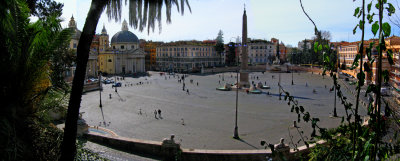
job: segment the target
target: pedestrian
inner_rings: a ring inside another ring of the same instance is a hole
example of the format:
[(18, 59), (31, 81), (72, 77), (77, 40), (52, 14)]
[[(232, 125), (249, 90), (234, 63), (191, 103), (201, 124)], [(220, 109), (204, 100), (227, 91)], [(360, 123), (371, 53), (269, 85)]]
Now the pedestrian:
[(266, 86), (266, 82), (265, 80), (265, 84)]
[(142, 111), (143, 110), (139, 109), (139, 114), (142, 115)]
[(110, 93), (109, 96), (110, 100), (112, 98)]
[(187, 93), (189, 96), (189, 90), (187, 88)]
[(199, 85), (198, 81), (197, 83), (197, 87)]
[(157, 116), (157, 110), (155, 110), (154, 113), (156, 119), (158, 119)]
[(162, 110), (158, 109), (158, 114), (161, 119), (161, 111)]
[(220, 81), (219, 79), (219, 83), (220, 85)]
[(181, 124), (184, 125), (185, 125), (184, 120), (182, 117), (181, 122), (182, 120)]
[(308, 87), (307, 81), (306, 83), (306, 87)]

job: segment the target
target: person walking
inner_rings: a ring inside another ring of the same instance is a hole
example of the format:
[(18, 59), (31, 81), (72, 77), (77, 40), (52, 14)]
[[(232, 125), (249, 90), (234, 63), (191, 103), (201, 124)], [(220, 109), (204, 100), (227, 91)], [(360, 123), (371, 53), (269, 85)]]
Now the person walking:
[(156, 119), (158, 119), (157, 116), (157, 110), (155, 110), (154, 113)]
[(159, 108), (158, 111), (159, 118), (161, 118), (161, 110)]

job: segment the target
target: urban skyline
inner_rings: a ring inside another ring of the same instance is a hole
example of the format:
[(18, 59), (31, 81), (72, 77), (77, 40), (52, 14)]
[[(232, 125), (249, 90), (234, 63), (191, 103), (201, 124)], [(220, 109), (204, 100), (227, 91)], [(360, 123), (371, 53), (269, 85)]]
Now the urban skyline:
[[(290, 0), (290, 2), (274, 2), (251, 0), (234, 1), (229, 4), (227, 0), (208, 1), (191, 1), (190, 4), (192, 12), (191, 14), (186, 7), (185, 13), (182, 17), (176, 10), (172, 10), (172, 24), (165, 24), (166, 17), (162, 17), (162, 28), (160, 33), (157, 26), (153, 32), (147, 33), (146, 29), (142, 32), (129, 26), (129, 30), (136, 34), (139, 37), (147, 40), (168, 42), (172, 41), (187, 40), (202, 40), (215, 39), (219, 30), (224, 31), (224, 39), (225, 43), (236, 40), (232, 37), (240, 37), (241, 29), (241, 11), (246, 3), (248, 14), (249, 38), (262, 39), (268, 40), (272, 38), (278, 38), (286, 45), (296, 46), (299, 41), (313, 37), (313, 27), (302, 11), (299, 2), (295, 0)], [(352, 31), (355, 26), (356, 18), (351, 16), (359, 2), (348, 1), (336, 2), (322, 2), (313, 0), (303, 2), (305, 9), (314, 20), (318, 26), (320, 30), (330, 31), (332, 36), (332, 41), (358, 41), (360, 32), (353, 36)], [(67, 27), (68, 21), (73, 15), (77, 23), (78, 29), (82, 29), (90, 5), (90, 1), (86, 0), (82, 1), (65, 1), (60, 0), (59, 2), (64, 3), (63, 15), (61, 17), (65, 20), (61, 23), (63, 27)], [(104, 24), (110, 36), (119, 31), (121, 24), (124, 19), (128, 19), (128, 11), (127, 6), (123, 6), (121, 17), (121, 21), (108, 20), (106, 13), (103, 13), (98, 23), (96, 33), (100, 33)], [(392, 34), (398, 35), (399, 29), (392, 25)], [(367, 32), (366, 39), (373, 38), (371, 33)], [(367, 25), (367, 31), (371, 30), (369, 25)]]

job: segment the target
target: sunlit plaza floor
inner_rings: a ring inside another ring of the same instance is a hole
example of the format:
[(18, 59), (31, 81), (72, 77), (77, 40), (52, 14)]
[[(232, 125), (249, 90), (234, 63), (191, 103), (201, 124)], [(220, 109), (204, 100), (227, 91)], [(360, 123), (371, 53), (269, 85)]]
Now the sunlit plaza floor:
[[(265, 140), (270, 143), (278, 143), (280, 138), (285, 138), (285, 143), (289, 143), (289, 132), (294, 136), (293, 141), (297, 143), (299, 136), (296, 128), (291, 128), (293, 120), (297, 120), (297, 114), (290, 112), (290, 107), (284, 99), (279, 100), (278, 83), (278, 73), (251, 73), (250, 77), (259, 76), (259, 80), (250, 78), (250, 81), (266, 83), (272, 89), (264, 90), (262, 94), (248, 94), (239, 91), (238, 116), (238, 128), (240, 140), (233, 139), (235, 120), (235, 105), (236, 91), (217, 91), (216, 88), (221, 86), (225, 83), (236, 83), (236, 73), (222, 73), (206, 75), (190, 75), (185, 80), (186, 89), (182, 91), (182, 83), (178, 83), (178, 77), (168, 76), (160, 76), (158, 72), (151, 72), (151, 77), (132, 78), (126, 77), (117, 93), (113, 89), (110, 84), (103, 86), (102, 98), (104, 121), (99, 104), (99, 91), (90, 92), (83, 95), (80, 113), (84, 111), (83, 117), (90, 126), (99, 126), (99, 123), (105, 121), (109, 126), (100, 125), (111, 130), (121, 136), (149, 140), (160, 141), (164, 138), (168, 138), (171, 134), (175, 134), (176, 140), (181, 143), (183, 148), (214, 149), (261, 149), (260, 141)], [(294, 73), (293, 76), (295, 85), (291, 85), (292, 73), (281, 73), (281, 83), (284, 89), (294, 96), (305, 109), (310, 112), (311, 116), (321, 118), (320, 127), (332, 128), (340, 124), (341, 118), (330, 118), (334, 105), (334, 93), (328, 90), (334, 85), (332, 79), (326, 75), (324, 80), (322, 76), (309, 73)], [(311, 124), (302, 122), (297, 125), (304, 131), (304, 136), (310, 137), (311, 131)], [(337, 111), (339, 116), (344, 116), (344, 108), (337, 99)], [(154, 110), (161, 110), (162, 119), (154, 118)], [(353, 101), (353, 96), (343, 89), (346, 96)], [(361, 107), (361, 114), (365, 116), (366, 110)], [(144, 85), (135, 85), (139, 82), (144, 82)], [(134, 84), (131, 86), (125, 87), (125, 84)], [(189, 88), (189, 95), (185, 90)], [(111, 100), (109, 94), (113, 95)], [(312, 93), (315, 88), (316, 93)], [(265, 94), (270, 91), (270, 95)], [(193, 83), (189, 82), (192, 78)]]

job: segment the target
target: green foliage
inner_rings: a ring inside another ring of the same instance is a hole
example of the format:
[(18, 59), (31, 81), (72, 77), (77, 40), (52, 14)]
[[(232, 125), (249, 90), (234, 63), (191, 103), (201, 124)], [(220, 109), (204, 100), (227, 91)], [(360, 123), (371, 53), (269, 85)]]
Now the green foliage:
[(382, 27), (384, 34), (385, 38), (386, 37), (390, 36), (391, 32), (391, 25), (390, 27), (389, 23), (386, 22), (382, 24), (383, 26)]
[(52, 123), (52, 119), (47, 115), (48, 108), (55, 108), (63, 106), (62, 101), (56, 100), (60, 95), (53, 95), (52, 83), (50, 79), (52, 71), (56, 75), (56, 72), (51, 70), (55, 62), (52, 58), (61, 51), (61, 46), (67, 42), (69, 38), (69, 31), (61, 29), (60, 23), (61, 21), (57, 16), (52, 14), (33, 23), (29, 23), (30, 11), (24, 0), (6, 0), (1, 2), (0, 9), (0, 50), (3, 52), (0, 55), (0, 65), (3, 70), (0, 70), (0, 75), (8, 77), (0, 80), (0, 96), (4, 101), (0, 101), (0, 112), (2, 116), (0, 126), (0, 158), (8, 158), (4, 160), (53, 160), (59, 156), (59, 148), (62, 134)]
[(376, 35), (376, 34), (379, 28), (378, 21), (375, 21), (375, 22), (372, 26), (371, 30), (374, 35), (375, 37)]
[[(337, 90), (336, 94), (339, 98), (345, 110), (345, 116), (342, 116), (342, 124), (337, 128), (330, 131), (318, 126), (319, 119), (310, 116), (308, 112), (301, 109), (296, 100), (287, 92), (285, 98), (291, 106), (291, 112), (295, 112), (299, 122), (302, 115), (303, 121), (311, 121), (311, 126), (313, 130), (311, 134), (311, 140), (314, 138), (326, 140), (325, 144), (314, 147), (309, 155), (310, 160), (373, 160), (377, 159), (382, 160), (386, 159), (395, 152), (393, 144), (386, 143), (381, 140), (383, 136), (387, 125), (386, 121), (381, 119), (380, 106), (373, 105), (372, 100), (368, 107), (368, 114), (370, 118), (368, 126), (361, 126), (362, 122), (361, 117), (358, 113), (359, 99), (361, 87), (364, 85), (366, 72), (371, 73), (370, 64), (374, 63), (375, 59), (372, 55), (373, 50), (378, 50), (378, 61), (381, 61), (382, 51), (386, 50), (384, 38), (390, 35), (391, 28), (388, 23), (382, 23), (382, 12), (385, 5), (389, 16), (394, 13), (394, 9), (392, 5), (385, 0), (373, 1), (367, 5), (367, 19), (370, 25), (374, 20), (375, 13), (371, 13), (371, 6), (376, 2), (375, 6), (379, 11), (379, 20), (372, 24), (371, 32), (375, 35), (379, 32), (379, 44), (370, 43), (365, 52), (368, 58), (367, 62), (363, 62), (361, 54), (364, 54), (364, 34), (365, 14), (364, 7), (365, 1), (363, 0), (363, 6), (356, 8), (353, 16), (361, 19), (353, 31), (354, 34), (358, 27), (362, 32), (362, 36), (359, 51), (354, 60), (351, 69), (362, 68), (358, 71), (357, 78), (357, 97), (355, 109), (352, 108), (353, 106), (343, 94), (337, 80), (335, 72), (335, 66), (325, 54), (332, 54), (325, 46), (321, 48), (320, 41), (315, 42), (313, 51), (316, 53), (323, 53), (324, 71), (329, 71), (333, 80), (334, 86)], [(381, 81), (376, 84), (372, 84), (367, 87), (366, 95), (372, 93), (376, 95), (377, 104), (380, 104), (380, 95)], [(386, 70), (381, 73), (386, 83), (389, 78), (389, 72)], [(389, 63), (392, 63), (392, 51), (388, 50)], [(302, 134), (302, 131), (298, 130), (304, 144), (308, 145)], [(292, 141), (295, 150), (298, 146)], [(316, 31), (316, 37), (321, 36)], [(347, 124), (343, 124), (346, 117)], [(345, 69), (344, 62), (341, 67)], [(378, 72), (382, 70), (379, 65)], [(319, 134), (315, 131), (319, 129)], [(365, 72), (362, 69), (364, 67)]]
[(108, 159), (102, 157), (88, 149), (84, 148), (86, 141), (82, 139), (77, 139), (76, 143), (77, 147), (77, 153), (75, 157), (75, 160), (82, 160), (99, 161), (107, 161)]
[(28, 5), (31, 11), (32, 15), (36, 16), (40, 19), (45, 19), (52, 16), (60, 17), (62, 14), (62, 9), (64, 5), (65, 4), (60, 3), (50, 0), (35, 0), (31, 1), (28, 1), (28, 3), (33, 3)]

